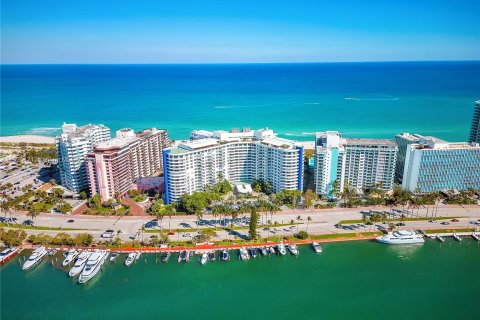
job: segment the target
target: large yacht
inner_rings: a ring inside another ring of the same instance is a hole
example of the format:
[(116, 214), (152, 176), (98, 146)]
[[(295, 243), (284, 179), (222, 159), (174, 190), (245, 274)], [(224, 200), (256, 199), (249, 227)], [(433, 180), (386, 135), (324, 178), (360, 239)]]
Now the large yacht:
[(389, 244), (407, 244), (424, 243), (423, 235), (415, 233), (414, 231), (403, 230), (401, 231), (394, 231), (396, 232), (386, 234), (380, 237), (375, 238), (379, 242)]
[(70, 269), (69, 274), (70, 277), (73, 277), (79, 274), (83, 269), (88, 259), (91, 255), (93, 253), (86, 251), (82, 251), (78, 256), (78, 257), (73, 267)]
[(78, 279), (79, 283), (85, 283), (94, 277), (98, 272), (101, 268), (109, 254), (110, 253), (106, 250), (96, 250), (88, 259), (84, 268)]
[(22, 270), (27, 270), (32, 268), (42, 261), (42, 259), (46, 256), (48, 252), (44, 246), (40, 246), (32, 252), (31, 256), (25, 262), (22, 268)]

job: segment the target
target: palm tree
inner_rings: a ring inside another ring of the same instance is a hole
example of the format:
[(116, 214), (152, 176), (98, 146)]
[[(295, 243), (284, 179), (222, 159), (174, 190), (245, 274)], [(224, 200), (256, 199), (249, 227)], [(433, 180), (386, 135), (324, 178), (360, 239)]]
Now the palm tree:
[[(0, 210), (7, 216), (8, 213), (10, 213), (11, 209), (10, 201), (7, 199), (4, 200), (4, 201), (0, 203)], [(9, 225), (9, 223), (7, 220), (7, 225)]]
[(169, 218), (169, 231), (171, 231), (171, 223), (172, 215), (175, 215), (176, 213), (176, 211), (172, 204), (168, 204), (164, 206), (165, 216), (166, 214)]
[(312, 221), (312, 219), (309, 215), (307, 218), (307, 222), (306, 231), (308, 234), (308, 229), (310, 221)]
[(299, 225), (301, 218), (301, 217), (299, 214), (296, 219), (297, 221), (297, 234), (299, 231)]
[(27, 213), (27, 216), (32, 218), (32, 221), (34, 221), (36, 217), (40, 214), (40, 210), (35, 206), (32, 206)]

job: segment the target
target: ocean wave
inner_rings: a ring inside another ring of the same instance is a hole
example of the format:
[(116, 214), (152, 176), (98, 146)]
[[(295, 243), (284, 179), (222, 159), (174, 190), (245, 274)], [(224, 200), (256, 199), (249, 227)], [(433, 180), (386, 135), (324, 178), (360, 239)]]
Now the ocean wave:
[(401, 99), (398, 97), (391, 96), (387, 96), (383, 98), (365, 98), (349, 97), (345, 97), (344, 100), (359, 101), (395, 101)]
[(317, 102), (306, 102), (301, 104), (305, 105), (318, 105), (321, 103)]
[(59, 127), (40, 127), (36, 128), (33, 128), (19, 133), (22, 133), (20, 134), (37, 135), (52, 135), (60, 131), (62, 129)]

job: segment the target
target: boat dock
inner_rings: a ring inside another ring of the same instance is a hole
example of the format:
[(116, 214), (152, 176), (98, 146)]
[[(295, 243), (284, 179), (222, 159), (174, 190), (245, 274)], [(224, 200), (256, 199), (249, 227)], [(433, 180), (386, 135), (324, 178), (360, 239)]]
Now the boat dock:
[(462, 241), (462, 237), (467, 237), (469, 236), (478, 241), (480, 241), (480, 233), (476, 232), (458, 232), (454, 233), (425, 233), (425, 237), (426, 236), (432, 239), (436, 239), (444, 243), (445, 237), (452, 237), (459, 242)]

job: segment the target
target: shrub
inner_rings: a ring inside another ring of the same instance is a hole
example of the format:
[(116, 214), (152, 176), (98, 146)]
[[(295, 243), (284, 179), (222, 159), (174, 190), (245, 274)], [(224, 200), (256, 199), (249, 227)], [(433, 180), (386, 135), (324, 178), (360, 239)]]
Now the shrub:
[(295, 237), (299, 239), (308, 239), (309, 235), (306, 231), (300, 231), (299, 233), (295, 234)]

